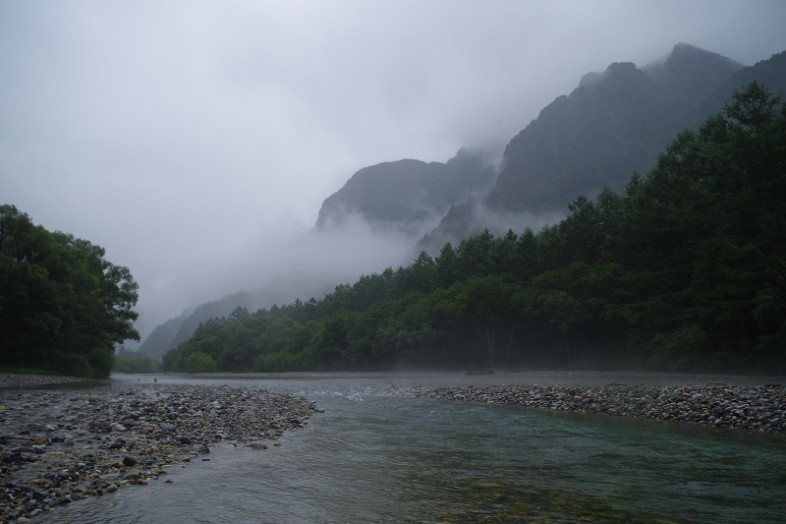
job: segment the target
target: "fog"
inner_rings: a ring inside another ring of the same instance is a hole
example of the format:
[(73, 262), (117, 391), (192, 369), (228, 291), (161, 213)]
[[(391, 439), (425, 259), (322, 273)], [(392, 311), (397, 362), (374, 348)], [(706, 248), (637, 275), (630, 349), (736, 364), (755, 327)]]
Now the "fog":
[(0, 203), (11, 203), (48, 229), (66, 231), (106, 248), (109, 261), (129, 267), (140, 285), (139, 324), (142, 334), (190, 306), (240, 290), (287, 284), (297, 294), (403, 262), (412, 239), (374, 233), (356, 222), (345, 235), (318, 236), (311, 231), (322, 200), (340, 188), (355, 171), (371, 164), (403, 158), (445, 162), (461, 145), (502, 146), (558, 95), (571, 92), (585, 72), (603, 70), (612, 61), (631, 61), (642, 65), (664, 57), (678, 41), (721, 53), (748, 66), (786, 48), (786, 3), (780, 0), (526, 1), (399, 0), (374, 2), (362, 1), (60, 1), (27, 0), (0, 2)]

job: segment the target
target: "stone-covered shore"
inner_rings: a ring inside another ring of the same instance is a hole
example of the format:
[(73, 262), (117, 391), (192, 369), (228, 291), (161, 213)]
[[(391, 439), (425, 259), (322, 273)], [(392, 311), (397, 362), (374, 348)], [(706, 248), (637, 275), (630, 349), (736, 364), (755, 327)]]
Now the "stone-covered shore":
[(11, 388), (26, 388), (50, 386), (64, 384), (82, 382), (88, 382), (91, 380), (83, 378), (54, 375), (28, 375), (22, 374), (0, 373), (0, 389)]
[(211, 447), (218, 445), (242, 445), (261, 450), (288, 429), (302, 427), (313, 413), (320, 411), (312, 402), (297, 397), (257, 389), (223, 386), (146, 384), (142, 385), (106, 386), (87, 389), (0, 389), (0, 523), (27, 522), (30, 518), (82, 498), (110, 493), (128, 485), (143, 485), (166, 474), (167, 467), (196, 459), (208, 460)]
[(539, 409), (568, 411), (581, 413), (636, 417), (644, 417), (657, 420), (676, 421), (763, 432), (786, 434), (786, 389), (781, 384), (749, 386), (729, 385), (676, 386), (635, 385), (611, 384), (599, 386), (531, 385), (441, 387), (421, 392), (420, 396), (443, 400), (520, 406)]

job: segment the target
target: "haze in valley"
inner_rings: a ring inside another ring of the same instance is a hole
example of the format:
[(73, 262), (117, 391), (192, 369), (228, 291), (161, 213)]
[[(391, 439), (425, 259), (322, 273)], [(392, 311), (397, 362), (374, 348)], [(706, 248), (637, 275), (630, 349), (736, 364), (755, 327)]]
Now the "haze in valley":
[(106, 248), (109, 261), (129, 267), (140, 286), (138, 329), (144, 337), (156, 325), (193, 305), (240, 290), (273, 287), (286, 301), (405, 262), (414, 239), (400, 234), (381, 234), (356, 221), (341, 231), (319, 234), (312, 231), (321, 203), (364, 166), (405, 158), (444, 162), (465, 145), (500, 149), (557, 96), (571, 92), (584, 74), (619, 60), (644, 65), (664, 57), (677, 42), (686, 42), (749, 65), (786, 49), (786, 3), (779, 0), (527, 1), (245, 1), (28, 1), (0, 3), (0, 203), (13, 204), (49, 230), (62, 230)]

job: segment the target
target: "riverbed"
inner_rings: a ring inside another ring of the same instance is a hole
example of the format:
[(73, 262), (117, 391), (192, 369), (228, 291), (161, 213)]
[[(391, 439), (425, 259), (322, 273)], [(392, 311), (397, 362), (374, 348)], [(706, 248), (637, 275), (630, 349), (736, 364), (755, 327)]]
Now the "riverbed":
[(263, 450), (227, 445), (212, 449), (208, 460), (174, 465), (161, 478), (99, 497), (79, 501), (36, 517), (32, 522), (137, 523), (141, 522), (202, 523), (502, 522), (781, 522), (786, 510), (786, 440), (783, 436), (681, 423), (435, 400), (414, 396), (417, 391), (452, 385), (643, 383), (647, 384), (770, 383), (773, 379), (653, 375), (548, 373), (520, 373), (470, 377), (456, 374), (360, 375), (302, 375), (199, 379), (175, 376), (117, 376), (117, 383), (226, 384), (294, 394), (314, 401), (321, 410), (301, 429), (285, 432), (275, 444)]

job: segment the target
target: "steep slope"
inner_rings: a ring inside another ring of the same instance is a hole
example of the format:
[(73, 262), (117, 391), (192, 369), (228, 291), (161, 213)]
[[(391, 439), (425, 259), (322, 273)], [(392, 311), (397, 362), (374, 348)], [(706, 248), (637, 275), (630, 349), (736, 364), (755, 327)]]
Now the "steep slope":
[(667, 94), (672, 100), (682, 106), (696, 110), (703, 111), (701, 102), (706, 99), (709, 95), (738, 71), (745, 68), (740, 64), (726, 57), (681, 42), (675, 46), (666, 60), (648, 65), (642, 68)]
[(321, 230), (338, 226), (356, 217), (366, 221), (374, 228), (392, 228), (411, 234), (420, 234), (424, 228), (429, 228), (455, 204), (464, 200), (473, 194), (487, 191), (494, 179), (493, 161), (487, 153), (462, 149), (446, 163), (434, 162), (427, 163), (419, 160), (409, 159), (387, 162), (364, 168), (353, 175), (342, 188), (324, 201), (318, 215), (317, 228)]
[(631, 63), (613, 63), (603, 73), (586, 75), (570, 96), (561, 96), (544, 109), (537, 118), (511, 140), (504, 152), (501, 173), (487, 200), (492, 208), (514, 211), (544, 212), (565, 208), (566, 204), (578, 195), (593, 195), (605, 186), (620, 189), (634, 171), (645, 172), (653, 167), (658, 155), (678, 131), (702, 121), (706, 98), (742, 66), (720, 55), (679, 43), (664, 62), (640, 69)]
[[(394, 228), (414, 235), (439, 224), (423, 237), (415, 248), (436, 254), (447, 241), (454, 243), (488, 228), (497, 235), (510, 228), (517, 232), (528, 226), (537, 230), (545, 224), (557, 222), (567, 211), (567, 204), (582, 194), (591, 196), (606, 185), (619, 189), (625, 185), (634, 171), (646, 173), (654, 166), (658, 155), (679, 131), (695, 126), (730, 100), (732, 91), (754, 80), (766, 85), (772, 92), (786, 97), (786, 51), (746, 68), (728, 58), (684, 44), (676, 45), (666, 60), (640, 68), (630, 63), (611, 64), (604, 73), (588, 73), (569, 96), (560, 96), (507, 145), (500, 168), (496, 168), (494, 154), (463, 149), (446, 163), (404, 160), (376, 165), (358, 171), (343, 188), (324, 201), (316, 226), (322, 230), (359, 216), (377, 228)], [(159, 355), (162, 347), (189, 338), (195, 327), (210, 316), (201, 314), (188, 321), (189, 314), (159, 326), (142, 346), (146, 353), (154, 345)], [(243, 303), (235, 302), (212, 316), (224, 316)]]
[(461, 203), (452, 207), (435, 228), (420, 239), (415, 247), (415, 251), (419, 253), (424, 251), (435, 256), (445, 244), (450, 243), (454, 246), (461, 239), (479, 233), (481, 228), (489, 226), (481, 226), (485, 221), (480, 217), (482, 203), (478, 200), (474, 200)]
[(725, 104), (729, 102), (731, 93), (754, 81), (766, 86), (773, 94), (786, 98), (786, 51), (772, 55), (768, 60), (763, 60), (750, 67), (745, 68), (738, 71), (724, 82), (706, 99), (702, 108), (702, 112), (708, 115), (721, 110)]
[[(510, 228), (518, 232), (525, 227), (536, 229), (560, 219), (567, 211), (567, 204), (580, 195), (592, 196), (606, 186), (621, 190), (633, 172), (645, 173), (654, 166), (659, 154), (677, 132), (698, 125), (708, 115), (722, 108), (734, 89), (763, 74), (742, 74), (750, 70), (723, 56), (685, 44), (677, 44), (666, 59), (642, 68), (630, 63), (613, 63), (602, 73), (589, 73), (582, 78), (578, 87), (568, 96), (560, 96), (541, 111), (540, 115), (511, 140), (505, 149), (498, 179), (487, 199), (453, 207), (436, 228), (423, 237), (416, 248), (436, 255), (445, 242), (455, 243), (488, 228), (497, 235)], [(761, 69), (769, 71), (768, 77), (777, 77), (777, 73), (762, 65)], [(710, 103), (713, 93), (723, 93), (714, 103)]]
[(139, 347), (138, 351), (152, 358), (159, 359), (170, 349), (189, 339), (200, 324), (210, 319), (229, 316), (236, 308), (245, 308), (251, 310), (255, 310), (261, 307), (262, 297), (246, 292), (239, 292), (225, 297), (219, 300), (208, 302), (187, 310), (177, 317), (169, 320), (157, 326)]

